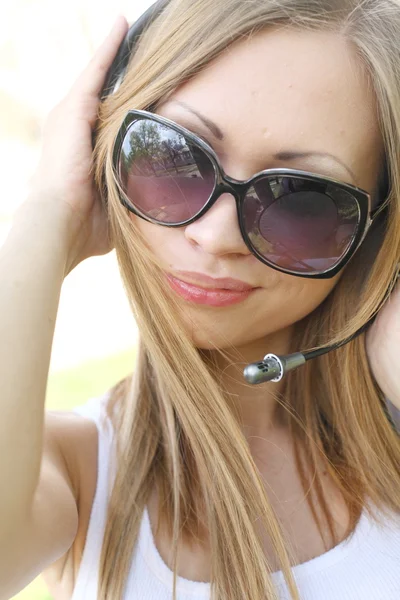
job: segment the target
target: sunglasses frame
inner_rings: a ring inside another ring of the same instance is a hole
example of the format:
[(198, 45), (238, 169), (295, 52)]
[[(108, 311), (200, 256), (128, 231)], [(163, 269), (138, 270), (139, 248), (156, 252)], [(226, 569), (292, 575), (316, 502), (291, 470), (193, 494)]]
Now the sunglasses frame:
[[(184, 127), (166, 118), (144, 110), (130, 110), (125, 117), (118, 131), (114, 145), (112, 156), (114, 173), (121, 186), (122, 180), (120, 172), (120, 161), (122, 146), (131, 124), (136, 121), (143, 120), (150, 120), (169, 127), (192, 142), (203, 150), (213, 166), (215, 174), (215, 184), (211, 194), (200, 211), (188, 220), (177, 223), (163, 223), (143, 214), (120, 194), (120, 201), (128, 210), (143, 219), (154, 224), (173, 228), (188, 225), (203, 216), (223, 193), (230, 193), (235, 199), (239, 225), (244, 242), (253, 255), (262, 262), (275, 270), (298, 277), (320, 279), (326, 279), (334, 277), (350, 260), (365, 238), (373, 222), (376, 215), (382, 209), (380, 204), (371, 212), (371, 197), (369, 193), (357, 187), (332, 178), (305, 171), (293, 169), (267, 169), (257, 173), (247, 180), (243, 181), (228, 176), (224, 171), (214, 150), (200, 137)], [(324, 183), (328, 182), (340, 188), (353, 196), (357, 204), (360, 217), (356, 232), (348, 249), (337, 264), (323, 271), (311, 273), (301, 273), (275, 265), (258, 252), (252, 245), (244, 227), (244, 218), (242, 208), (247, 190), (261, 178), (284, 176)]]

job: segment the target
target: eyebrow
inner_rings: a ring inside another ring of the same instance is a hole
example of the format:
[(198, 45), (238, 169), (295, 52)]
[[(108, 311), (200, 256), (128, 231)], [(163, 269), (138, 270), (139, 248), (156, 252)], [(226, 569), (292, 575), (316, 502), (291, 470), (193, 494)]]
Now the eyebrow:
[[(306, 158), (316, 156), (328, 158), (336, 162), (346, 169), (346, 170), (355, 182), (357, 179), (353, 171), (343, 162), (339, 158), (332, 154), (327, 152), (305, 151), (284, 150), (274, 154), (272, 158), (275, 160), (284, 162), (294, 160), (301, 158)], [(175, 99), (170, 101), (179, 105), (193, 114), (205, 125), (218, 140), (224, 140), (225, 137), (221, 129), (212, 121), (184, 102)]]
[(225, 140), (224, 135), (219, 127), (215, 123), (204, 116), (196, 110), (185, 103), (177, 100), (173, 100), (172, 102), (179, 105), (187, 110), (196, 116), (211, 132), (218, 140)]

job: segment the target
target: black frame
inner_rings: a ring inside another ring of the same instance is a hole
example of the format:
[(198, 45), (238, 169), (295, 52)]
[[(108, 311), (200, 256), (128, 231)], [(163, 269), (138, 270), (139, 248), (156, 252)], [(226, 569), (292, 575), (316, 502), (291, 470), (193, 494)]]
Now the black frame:
[[(151, 223), (168, 227), (180, 227), (190, 224), (202, 216), (216, 201), (222, 193), (229, 193), (235, 198), (240, 229), (244, 242), (251, 252), (255, 256), (263, 263), (278, 271), (299, 277), (319, 279), (326, 279), (334, 277), (350, 260), (363, 241), (374, 220), (381, 208), (380, 204), (371, 212), (371, 197), (369, 193), (355, 186), (324, 176), (305, 171), (293, 169), (269, 169), (261, 171), (246, 181), (242, 181), (232, 178), (225, 173), (214, 150), (201, 138), (186, 128), (162, 116), (143, 110), (130, 110), (125, 117), (118, 132), (113, 149), (113, 166), (115, 175), (120, 183), (121, 179), (119, 170), (120, 156), (123, 142), (131, 124), (135, 121), (149, 119), (170, 127), (178, 133), (183, 135), (203, 150), (211, 162), (215, 172), (215, 183), (214, 188), (208, 200), (200, 211), (188, 220), (178, 223), (162, 223), (142, 213), (120, 195), (120, 202), (131, 212)], [(243, 216), (241, 208), (247, 189), (258, 180), (267, 176), (286, 176), (291, 177), (297, 177), (314, 181), (329, 182), (351, 194), (357, 203), (360, 216), (358, 227), (348, 250), (336, 265), (322, 272), (310, 273), (299, 273), (278, 266), (270, 262), (253, 247), (244, 228)]]

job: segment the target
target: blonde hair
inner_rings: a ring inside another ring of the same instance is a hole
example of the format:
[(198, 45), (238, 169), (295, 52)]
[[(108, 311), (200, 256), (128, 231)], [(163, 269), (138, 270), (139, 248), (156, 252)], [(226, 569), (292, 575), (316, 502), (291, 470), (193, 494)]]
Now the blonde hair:
[[(294, 556), (274, 511), (232, 405), (218, 382), (218, 374), (210, 352), (197, 349), (189, 337), (175, 303), (164, 288), (159, 266), (119, 199), (119, 189), (112, 170), (112, 146), (123, 117), (132, 108), (145, 109), (168, 97), (180, 84), (195, 75), (233, 41), (266, 27), (281, 25), (307, 29), (336, 31), (352, 42), (368, 72), (376, 97), (379, 120), (386, 151), (389, 190), (385, 219), (374, 229), (351, 261), (333, 291), (313, 312), (296, 324), (292, 351), (336, 343), (351, 335), (379, 310), (394, 282), (400, 251), (400, 103), (397, 89), (400, 79), (400, 3), (393, 0), (223, 0), (171, 0), (158, 18), (145, 31), (120, 89), (101, 105), (95, 156), (95, 177), (108, 210), (110, 229), (124, 286), (141, 334), (134, 373), (111, 390), (110, 414), (114, 425), (118, 468), (113, 482), (101, 555), (99, 581), (99, 600), (122, 598), (143, 511), (155, 484), (159, 494), (159, 515), (167, 524), (173, 541), (174, 599), (178, 540), (180, 535), (193, 539), (208, 531), (211, 554), (211, 587), (213, 600), (277, 599), (269, 564), (254, 526), (257, 521), (265, 527), (293, 599), (300, 599), (291, 570)], [(376, 520), (380, 520), (367, 498), (386, 515), (400, 511), (400, 442), (388, 419), (385, 400), (370, 372), (363, 334), (340, 349), (316, 359), (288, 375), (284, 390), (277, 398), (295, 440), (297, 465), (304, 490), (323, 540), (323, 526), (315, 508), (314, 493), (319, 502), (334, 545), (339, 542), (323, 493), (320, 460), (345, 499), (351, 517), (346, 537), (353, 531), (364, 507)]]

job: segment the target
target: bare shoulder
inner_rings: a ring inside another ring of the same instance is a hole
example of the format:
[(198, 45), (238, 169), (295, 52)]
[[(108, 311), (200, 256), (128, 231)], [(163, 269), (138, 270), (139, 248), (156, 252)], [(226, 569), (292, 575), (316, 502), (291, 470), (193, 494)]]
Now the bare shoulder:
[(49, 448), (56, 448), (59, 461), (59, 468), (65, 471), (66, 478), (70, 481), (78, 512), (78, 523), (77, 532), (73, 543), (66, 553), (42, 572), (42, 576), (52, 595), (56, 600), (66, 600), (71, 598), (84, 547), (90, 514), (96, 487), (97, 477), (98, 434), (95, 422), (91, 419), (71, 411), (52, 411), (45, 412), (45, 435)]

